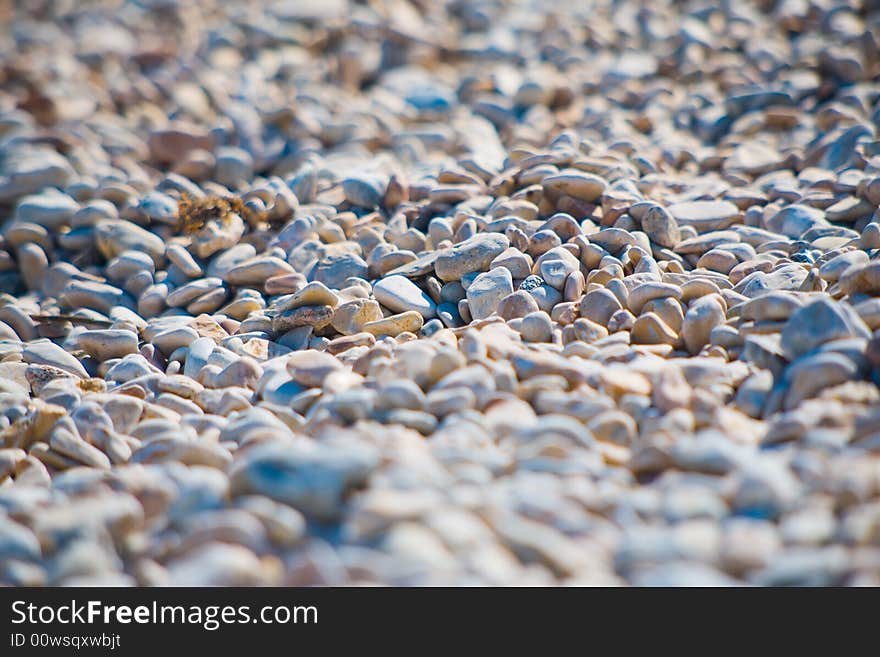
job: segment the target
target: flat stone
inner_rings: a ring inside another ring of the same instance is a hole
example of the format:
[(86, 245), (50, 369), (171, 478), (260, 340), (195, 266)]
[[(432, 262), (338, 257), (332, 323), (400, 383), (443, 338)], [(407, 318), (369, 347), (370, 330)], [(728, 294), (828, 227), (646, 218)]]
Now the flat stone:
[(373, 283), (373, 292), (377, 300), (388, 309), (394, 312), (404, 312), (412, 310), (420, 313), (426, 320), (436, 316), (436, 304), (432, 299), (407, 278), (399, 275), (385, 277)]
[(424, 323), (424, 319), (421, 314), (415, 311), (408, 311), (394, 315), (378, 320), (365, 323), (360, 327), (362, 331), (366, 332), (378, 337), (387, 335), (388, 336), (394, 337), (404, 332), (416, 333), (421, 329)]
[(88, 378), (87, 372), (77, 358), (49, 340), (37, 340), (26, 345), (21, 353), (23, 361), (29, 364), (46, 365), (60, 369), (82, 378)]
[(120, 358), (128, 354), (137, 353), (138, 347), (138, 339), (137, 334), (131, 331), (120, 329), (110, 329), (102, 330), (88, 330), (81, 333), (77, 336), (78, 345), (92, 357), (101, 362), (114, 358)]
[(148, 253), (157, 265), (164, 260), (165, 244), (159, 236), (132, 223), (124, 220), (102, 220), (95, 227), (95, 238), (97, 246), (103, 256), (109, 260), (128, 250), (141, 251)]
[(605, 190), (606, 182), (597, 175), (576, 171), (566, 171), (559, 174), (546, 177), (542, 181), (542, 186), (545, 194), (552, 198), (566, 195), (592, 203), (597, 202)]
[(345, 281), (351, 277), (368, 278), (368, 265), (361, 257), (354, 254), (349, 253), (329, 256), (318, 263), (311, 272), (310, 277), (313, 281), (318, 281), (333, 289), (341, 289), (345, 287)]
[(225, 279), (229, 284), (240, 286), (252, 286), (261, 287), (268, 278), (295, 272), (293, 268), (285, 261), (273, 256), (259, 256), (240, 263), (234, 266), (226, 272)]
[(668, 211), (679, 225), (691, 226), (699, 233), (722, 230), (738, 222), (740, 212), (736, 205), (729, 201), (691, 201), (669, 205)]
[(819, 227), (831, 226), (825, 217), (825, 213), (819, 209), (804, 205), (792, 205), (784, 208), (767, 220), (766, 225), (767, 229), (794, 239), (798, 238), (808, 230)]
[(456, 245), (449, 250), (441, 253), (437, 257), (435, 263), (435, 270), (438, 277), (444, 281), (460, 280), (465, 274), (486, 270), (494, 258), (498, 256), (508, 248), (510, 242), (506, 236), (494, 233), (476, 235)]
[(345, 498), (354, 488), (364, 485), (372, 471), (378, 466), (380, 459), (378, 450), (363, 443), (338, 445), (310, 442), (306, 443), (270, 442), (252, 449), (242, 463), (236, 466), (230, 477), (230, 490), (233, 495), (257, 494), (296, 508), (307, 515), (326, 520), (336, 519), (343, 511)]
[(342, 363), (334, 357), (325, 353), (309, 349), (293, 353), (286, 357), (286, 370), (296, 382), (303, 386), (311, 388), (320, 387), (327, 376), (332, 373), (343, 369)]

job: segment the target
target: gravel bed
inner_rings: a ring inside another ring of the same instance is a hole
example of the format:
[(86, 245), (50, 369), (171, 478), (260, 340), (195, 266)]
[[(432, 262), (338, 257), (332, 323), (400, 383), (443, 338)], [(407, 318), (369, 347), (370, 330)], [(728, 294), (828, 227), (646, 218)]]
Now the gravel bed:
[(870, 0), (693, 1), (527, 0), (45, 1), (0, 2), (0, 585), (880, 585), (880, 5)]

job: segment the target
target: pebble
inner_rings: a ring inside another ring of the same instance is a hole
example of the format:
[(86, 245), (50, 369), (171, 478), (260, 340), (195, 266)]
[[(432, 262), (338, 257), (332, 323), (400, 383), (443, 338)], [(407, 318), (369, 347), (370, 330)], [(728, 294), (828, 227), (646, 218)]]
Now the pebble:
[(436, 316), (436, 305), (433, 300), (406, 277), (399, 275), (392, 275), (376, 281), (373, 285), (373, 293), (378, 301), (385, 307), (394, 312), (414, 311), (420, 313), (424, 319), (430, 319)]
[(165, 251), (165, 246), (161, 238), (155, 234), (125, 220), (102, 220), (95, 227), (95, 243), (102, 255), (109, 260), (128, 250), (142, 251), (151, 256), (157, 265), (162, 262)]
[(494, 259), (506, 250), (509, 245), (509, 240), (503, 235), (492, 233), (476, 235), (452, 247), (449, 251), (438, 254), (434, 266), (437, 276), (444, 281), (455, 281), (472, 272), (484, 271)]
[(21, 351), (22, 360), (29, 364), (44, 365), (59, 369), (81, 378), (88, 378), (88, 374), (77, 358), (49, 340), (42, 339), (28, 343)]
[(712, 329), (724, 323), (725, 319), (725, 310), (722, 302), (717, 295), (709, 295), (696, 300), (688, 309), (685, 314), (682, 326), (682, 337), (686, 347), (691, 354), (697, 354), (710, 340)]
[(513, 282), (509, 269), (498, 267), (487, 272), (480, 274), (467, 289), (467, 296), (468, 306), (472, 317), (476, 320), (483, 319), (495, 313), (501, 300), (508, 295), (513, 293)]
[(121, 358), (129, 354), (138, 353), (138, 337), (134, 332), (122, 329), (96, 329), (82, 332), (77, 337), (78, 344), (86, 353), (101, 362), (116, 358)]
[(781, 332), (781, 342), (783, 353), (792, 360), (832, 340), (855, 337), (868, 338), (872, 335), (870, 331), (855, 311), (843, 304), (836, 304), (829, 299), (820, 297), (804, 305), (791, 314)]
[(376, 449), (357, 444), (293, 443), (280, 443), (271, 441), (251, 451), (246, 459), (230, 474), (230, 492), (235, 496), (250, 494), (264, 495), (277, 502), (288, 505), (308, 516), (323, 520), (330, 520), (338, 517), (346, 497), (353, 488), (363, 485), (370, 474), (378, 465), (379, 455)]
[(366, 322), (360, 326), (360, 330), (371, 334), (377, 337), (386, 336), (396, 337), (402, 333), (416, 333), (421, 329), (424, 323), (424, 319), (420, 312), (414, 311), (407, 311), (402, 313), (389, 316), (384, 318)]
[(659, 205), (651, 204), (642, 210), (640, 220), (642, 229), (652, 242), (662, 247), (673, 248), (681, 241), (681, 234), (677, 220), (668, 210)]
[(688, 226), (694, 228), (699, 233), (723, 230), (734, 224), (738, 218), (740, 213), (736, 205), (728, 201), (691, 201), (671, 205), (667, 208), (669, 213), (680, 226)]

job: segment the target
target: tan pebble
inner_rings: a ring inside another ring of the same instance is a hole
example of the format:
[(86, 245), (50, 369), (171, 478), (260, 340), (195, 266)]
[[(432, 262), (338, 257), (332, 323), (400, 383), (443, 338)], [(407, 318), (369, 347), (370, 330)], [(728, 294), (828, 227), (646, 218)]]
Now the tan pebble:
[(616, 397), (626, 394), (646, 395), (650, 395), (652, 391), (652, 387), (651, 383), (644, 375), (637, 372), (631, 371), (623, 367), (618, 366), (605, 369), (601, 374), (601, 379), (607, 391)]
[(349, 335), (360, 332), (363, 326), (368, 323), (382, 320), (382, 310), (377, 301), (370, 299), (357, 299), (340, 304), (335, 310), (330, 324), (342, 335)]
[(608, 323), (608, 329), (609, 333), (615, 333), (621, 331), (628, 331), (632, 329), (637, 318), (628, 309), (621, 309), (614, 313)]
[(622, 308), (621, 303), (613, 293), (606, 289), (596, 289), (586, 294), (581, 301), (579, 309), (580, 315), (597, 323), (606, 326), (611, 317), (614, 313)]
[(327, 352), (334, 355), (339, 354), (356, 347), (370, 347), (374, 345), (376, 341), (374, 334), (364, 332), (339, 337), (332, 340), (327, 346)]
[(654, 299), (670, 297), (678, 299), (682, 297), (682, 291), (678, 286), (666, 283), (654, 282), (648, 282), (637, 286), (630, 290), (627, 300), (627, 304), (630, 310), (636, 315), (640, 314), (644, 304)]
[(497, 308), (497, 312), (499, 316), (506, 320), (523, 317), (540, 309), (533, 295), (525, 290), (517, 290), (512, 293), (505, 296), (499, 303)]
[(320, 387), (325, 377), (331, 373), (344, 369), (342, 363), (329, 354), (313, 350), (306, 350), (290, 354), (287, 358), (286, 369), (295, 381), (307, 387)]
[(642, 313), (635, 321), (631, 331), (631, 340), (633, 344), (667, 344), (674, 345), (678, 340), (678, 334), (671, 328), (656, 314), (652, 312)]
[(710, 295), (699, 299), (690, 306), (685, 316), (682, 328), (682, 337), (688, 350), (692, 354), (699, 353), (703, 346), (709, 343), (711, 331), (715, 326), (725, 323), (725, 312), (723, 302), (718, 295)]
[(680, 302), (674, 298), (668, 297), (650, 301), (643, 306), (642, 313), (651, 312), (656, 313), (674, 332), (680, 332), (684, 317), (684, 311)]

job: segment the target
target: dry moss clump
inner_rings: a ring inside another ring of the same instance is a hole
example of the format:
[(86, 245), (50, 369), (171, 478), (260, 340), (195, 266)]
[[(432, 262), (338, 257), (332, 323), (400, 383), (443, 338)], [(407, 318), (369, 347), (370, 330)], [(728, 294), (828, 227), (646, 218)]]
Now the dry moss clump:
[(225, 197), (210, 195), (200, 198), (194, 198), (184, 193), (178, 203), (178, 213), (183, 231), (187, 234), (191, 234), (197, 231), (210, 221), (215, 220), (225, 224), (232, 215), (237, 215), (243, 219), (249, 224), (256, 225), (266, 220), (265, 212), (258, 212), (247, 206), (241, 198), (236, 196)]

